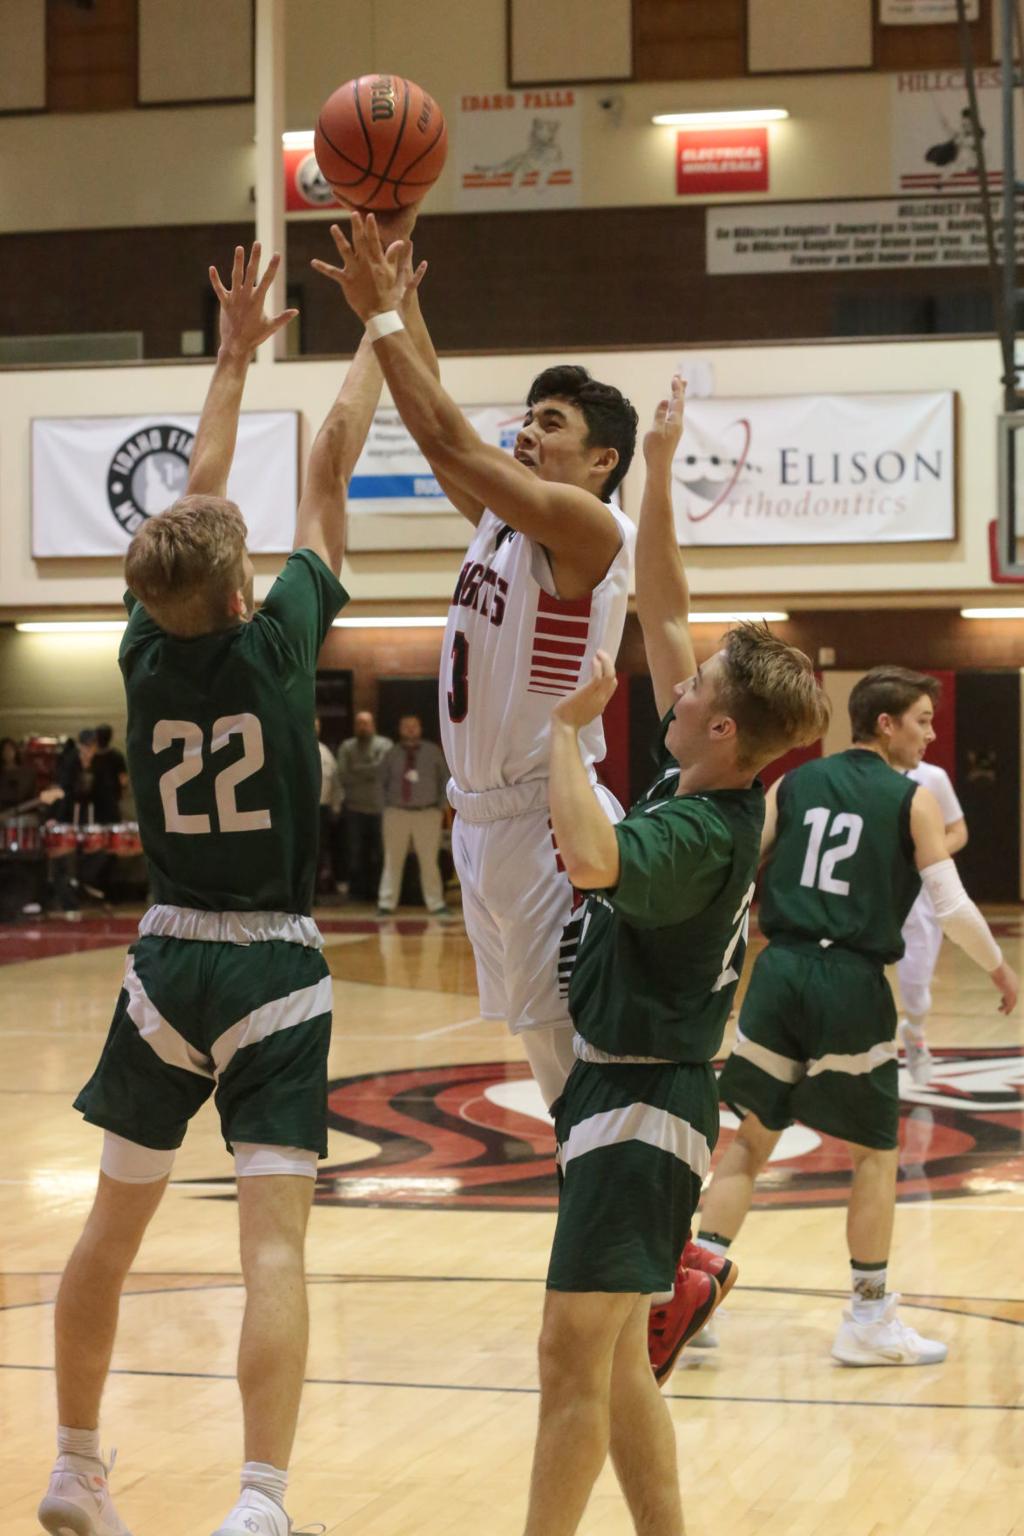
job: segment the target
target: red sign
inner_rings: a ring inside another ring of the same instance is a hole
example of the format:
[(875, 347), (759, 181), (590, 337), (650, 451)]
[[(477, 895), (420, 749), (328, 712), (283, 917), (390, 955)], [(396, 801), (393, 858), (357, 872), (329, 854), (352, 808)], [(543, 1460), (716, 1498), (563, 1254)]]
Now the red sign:
[(677, 133), (677, 194), (682, 195), (703, 195), (712, 193), (765, 192), (769, 190), (768, 131), (764, 126), (707, 130), (684, 130)]
[(288, 212), (332, 209), (341, 206), (320, 172), (312, 148), (286, 146), (283, 151), (285, 183), (285, 207)]

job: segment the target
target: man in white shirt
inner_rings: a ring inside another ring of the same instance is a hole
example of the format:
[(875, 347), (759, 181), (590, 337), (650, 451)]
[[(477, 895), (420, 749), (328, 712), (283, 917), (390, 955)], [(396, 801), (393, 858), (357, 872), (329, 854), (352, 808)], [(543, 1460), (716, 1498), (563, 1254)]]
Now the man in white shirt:
[[(931, 1079), (934, 1061), (926, 1039), (926, 1023), (932, 1006), (931, 983), (942, 941), (942, 931), (926, 888), (922, 889), (908, 916), (902, 931), (905, 944), (905, 952), (897, 967), (900, 995), (905, 1012), (898, 1022), (898, 1037), (904, 1053), (907, 1069), (914, 1084), (921, 1087)], [(937, 765), (923, 761), (906, 775), (932, 792), (938, 802), (943, 816), (947, 849), (951, 857), (966, 845), (968, 834), (965, 817), (948, 774)]]

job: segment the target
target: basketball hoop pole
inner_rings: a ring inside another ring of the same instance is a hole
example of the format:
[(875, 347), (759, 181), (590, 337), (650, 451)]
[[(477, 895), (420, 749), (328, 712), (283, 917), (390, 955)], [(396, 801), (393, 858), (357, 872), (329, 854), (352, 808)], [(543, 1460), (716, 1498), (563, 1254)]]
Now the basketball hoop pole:
[[(282, 135), (284, 124), (284, 67), (285, 51), (284, 0), (256, 0), (255, 126), (256, 156), (255, 210), (256, 236), (262, 247), (264, 264), (275, 250), (285, 256), (285, 228), (282, 183)], [(276, 314), (286, 307), (286, 264), (283, 260), (267, 300), (267, 310)], [(286, 335), (280, 330), (257, 354), (257, 362), (269, 364), (286, 355)]]

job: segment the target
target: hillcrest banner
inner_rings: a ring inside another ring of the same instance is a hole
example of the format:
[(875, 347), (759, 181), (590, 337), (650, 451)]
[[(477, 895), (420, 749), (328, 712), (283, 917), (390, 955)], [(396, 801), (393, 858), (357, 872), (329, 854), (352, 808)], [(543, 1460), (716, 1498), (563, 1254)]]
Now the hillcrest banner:
[[(144, 417), (37, 418), (32, 424), (32, 552), (34, 557), (123, 556), (134, 534), (148, 518), (159, 514), (186, 492), (198, 416), (169, 413)], [(281, 553), (291, 549), (294, 533), (298, 478), (298, 415), (291, 411), (241, 413), (236, 451), (226, 494), (241, 507), (248, 528), (248, 548), (255, 553)]]
[(811, 545), (952, 540), (956, 535), (956, 462), (954, 394), (950, 392), (695, 399), (686, 403), (685, 433), (673, 466), (673, 499), (678, 542), (691, 546)]

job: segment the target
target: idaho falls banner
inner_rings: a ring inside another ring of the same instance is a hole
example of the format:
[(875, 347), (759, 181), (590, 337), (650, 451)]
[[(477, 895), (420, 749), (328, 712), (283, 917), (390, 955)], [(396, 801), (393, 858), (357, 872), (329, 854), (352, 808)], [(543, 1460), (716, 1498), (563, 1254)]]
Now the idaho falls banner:
[(673, 467), (675, 521), (680, 544), (695, 546), (805, 545), (949, 540), (955, 538), (955, 421), (953, 392), (700, 399), (687, 401), (684, 436)]
[[(32, 422), (32, 549), (34, 558), (123, 555), (135, 531), (185, 493), (198, 416), (169, 413), (144, 417), (93, 417), (37, 419)], [(252, 552), (275, 553), (291, 550), (298, 486), (298, 418), (296, 412), (248, 412), (241, 415), (235, 459), (226, 494), (240, 505), (248, 527), (248, 547)]]

